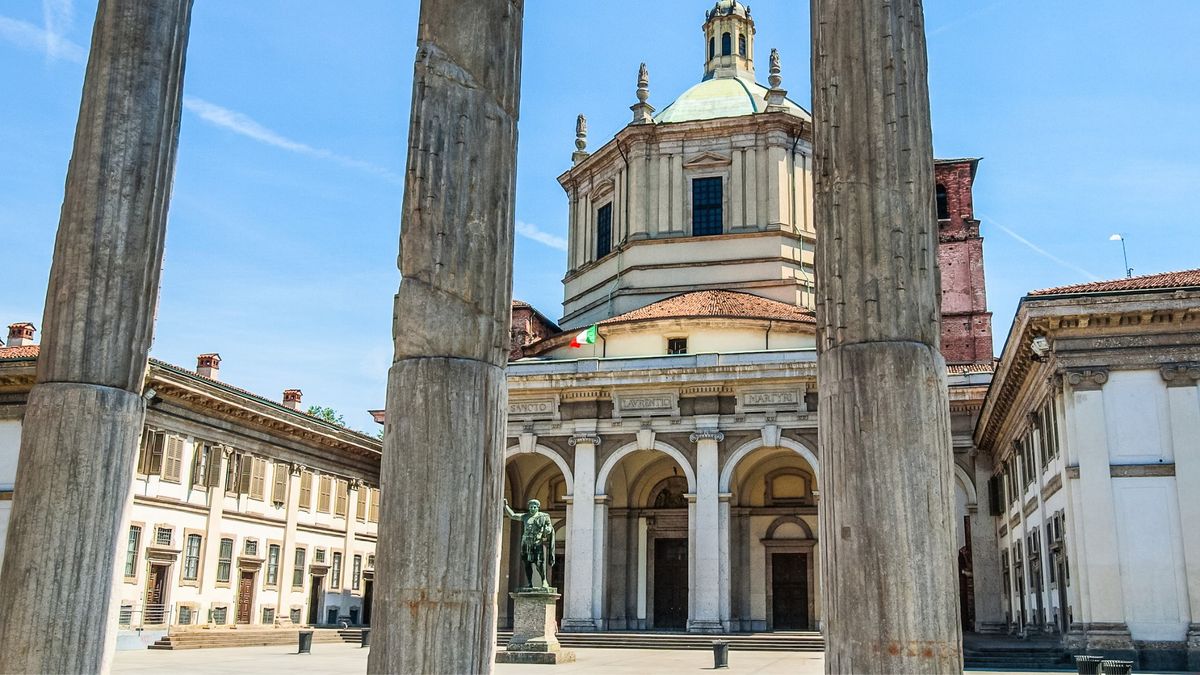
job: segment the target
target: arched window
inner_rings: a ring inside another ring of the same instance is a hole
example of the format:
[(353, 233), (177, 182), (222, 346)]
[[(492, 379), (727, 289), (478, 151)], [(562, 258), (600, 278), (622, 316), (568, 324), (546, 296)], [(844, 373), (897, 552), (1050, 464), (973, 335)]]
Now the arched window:
[(709, 43), (709, 60), (715, 58), (716, 54), (716, 45), (715, 38), (710, 38)]
[(950, 217), (947, 192), (944, 185), (938, 184), (936, 187), (936, 200), (937, 218), (940, 220), (948, 220)]
[(742, 58), (747, 56), (747, 43), (745, 35), (739, 35), (739, 54)]
[(732, 37), (730, 33), (727, 32), (722, 35), (722, 55), (727, 56), (732, 55)]

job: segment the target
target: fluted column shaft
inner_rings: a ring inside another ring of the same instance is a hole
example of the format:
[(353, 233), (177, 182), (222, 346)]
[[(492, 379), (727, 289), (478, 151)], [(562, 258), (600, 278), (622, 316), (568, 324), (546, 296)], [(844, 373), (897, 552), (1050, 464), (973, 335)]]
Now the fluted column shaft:
[(0, 672), (100, 672), (108, 669), (115, 638), (115, 617), (110, 610), (115, 561), (145, 409), (141, 395), (156, 305), (168, 205), (175, 161), (191, 0), (101, 0), (96, 19), (46, 299), (37, 377), (24, 418), (13, 505), (0, 586)]
[(367, 670), (376, 673), (490, 673), (493, 659), (507, 396), (504, 372), (509, 348), (515, 178), (523, 0), (421, 0), (399, 262), (403, 279), (396, 297), (394, 319), (395, 358), (389, 376), (381, 487), (384, 493), (379, 530), (373, 643)]
[(961, 637), (957, 608), (950, 428), (944, 362), (938, 350), (940, 316), (932, 149), (923, 18), (921, 0), (812, 0), (816, 190), (821, 472), (821, 535), (827, 672), (961, 673)]

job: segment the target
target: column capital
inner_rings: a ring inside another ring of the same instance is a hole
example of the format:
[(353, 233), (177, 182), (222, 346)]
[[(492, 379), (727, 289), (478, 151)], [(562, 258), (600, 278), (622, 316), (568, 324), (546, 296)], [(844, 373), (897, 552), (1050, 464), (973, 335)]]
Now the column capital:
[(292, 463), (291, 465), (290, 474), (293, 476), (299, 477), (306, 469), (306, 465), (299, 463)]
[(689, 441), (693, 443), (697, 443), (702, 440), (712, 440), (718, 442), (724, 441), (724, 434), (720, 430), (714, 429), (706, 429), (704, 430), (698, 430), (692, 433), (689, 437)]
[(1064, 377), (1066, 381), (1075, 391), (1098, 390), (1107, 382), (1109, 375), (1107, 368), (1093, 367), (1068, 370), (1064, 372)]
[(580, 443), (592, 444), (594, 446), (598, 446), (601, 444), (602, 440), (599, 435), (592, 433), (580, 433), (571, 436), (568, 440), (569, 446), (575, 446)]
[(1160, 375), (1165, 382), (1167, 387), (1187, 387), (1196, 386), (1200, 379), (1200, 364), (1194, 363), (1167, 364), (1160, 368)]
[(349, 489), (357, 491), (361, 489), (364, 485), (364, 481), (360, 478), (354, 478), (349, 481)]
[(234, 452), (234, 448), (230, 446), (226, 445), (222, 445), (221, 448), (223, 455), (227, 459), (232, 456)]

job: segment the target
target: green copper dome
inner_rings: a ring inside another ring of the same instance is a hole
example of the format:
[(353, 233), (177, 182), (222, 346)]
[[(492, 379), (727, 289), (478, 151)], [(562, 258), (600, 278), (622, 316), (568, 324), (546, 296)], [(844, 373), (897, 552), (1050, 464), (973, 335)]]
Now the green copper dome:
[[(676, 100), (654, 117), (655, 123), (664, 124), (742, 116), (764, 112), (767, 106), (766, 99), (768, 89), (749, 79), (738, 77), (719, 77), (704, 81), (690, 88)], [(787, 98), (786, 105), (789, 113), (806, 120), (811, 118), (808, 112)]]

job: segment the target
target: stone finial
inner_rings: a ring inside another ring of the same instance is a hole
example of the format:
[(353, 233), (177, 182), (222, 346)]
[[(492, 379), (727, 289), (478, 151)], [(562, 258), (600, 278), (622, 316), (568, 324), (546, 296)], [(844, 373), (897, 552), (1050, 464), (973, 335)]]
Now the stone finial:
[(637, 94), (638, 102), (630, 108), (634, 112), (632, 124), (648, 124), (653, 122), (653, 115), (655, 108), (647, 103), (649, 96), (649, 78), (648, 69), (645, 63), (641, 63), (639, 70)]
[(575, 142), (576, 150), (572, 155), (573, 163), (578, 164), (591, 154), (586, 151), (588, 130), (586, 116), (582, 114), (577, 116), (576, 129), (576, 138)]
[(26, 322), (19, 322), (8, 325), (8, 331), (7, 347), (13, 347), (33, 345), (33, 337), (36, 329), (33, 323)]
[(770, 69), (769, 80), (770, 88), (767, 93), (767, 112), (786, 111), (786, 99), (787, 91), (782, 88), (781, 62), (778, 50), (773, 48), (770, 54)]

